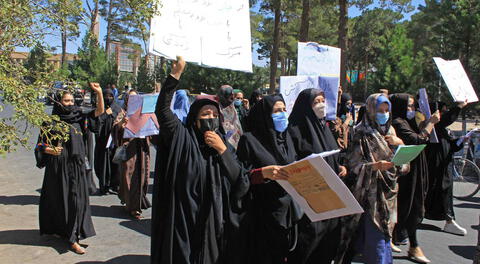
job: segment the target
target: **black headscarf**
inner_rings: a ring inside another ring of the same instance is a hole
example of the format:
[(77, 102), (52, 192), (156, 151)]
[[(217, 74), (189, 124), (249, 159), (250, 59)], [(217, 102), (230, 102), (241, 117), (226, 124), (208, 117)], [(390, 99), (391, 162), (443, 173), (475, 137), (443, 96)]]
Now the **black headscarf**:
[(52, 115), (56, 115), (59, 116), (60, 120), (70, 125), (69, 135), (69, 139), (66, 143), (66, 147), (69, 152), (69, 157), (80, 157), (84, 151), (83, 142), (83, 131), (82, 129), (85, 118), (80, 107), (74, 105), (65, 107), (60, 102), (63, 96), (61, 95), (57, 97), (60, 99), (55, 101), (53, 106)]
[[(107, 108), (113, 105), (114, 101), (115, 100), (113, 91), (110, 89), (104, 89), (103, 92), (103, 94), (105, 106)], [(107, 99), (106, 95), (110, 95), (114, 98), (112, 99)]]
[(275, 130), (272, 117), (273, 107), (277, 101), (284, 102), (283, 97), (276, 95), (266, 96), (261, 100), (251, 109), (247, 119), (247, 125), (250, 129), (251, 134), (262, 144), (269, 153), (275, 156), (276, 161), (283, 165), (285, 165), (295, 161), (295, 152), (291, 150), (289, 152), (289, 148), (293, 148), (291, 138), (286, 131), (280, 133)]
[[(202, 107), (208, 105), (212, 105), (216, 108), (217, 108), (219, 115), (219, 124), (221, 124), (221, 117), (220, 113), (219, 104), (215, 101), (208, 99), (199, 99), (194, 101), (194, 102), (190, 107), (190, 109), (186, 118), (186, 127), (194, 130), (197, 136), (197, 140), (201, 146), (205, 144), (203, 135), (200, 134), (198, 129), (196, 125), (197, 116), (199, 112)], [(220, 125), (219, 128), (220, 135), (222, 138), (225, 134), (225, 132), (222, 125)]]
[[(289, 118), (290, 125), (289, 130), (293, 140), (299, 158), (303, 158), (314, 153), (320, 153), (326, 151), (335, 150), (339, 148), (336, 141), (331, 132), (326, 126), (325, 120), (320, 120), (315, 114), (312, 108), (312, 105), (316, 97), (322, 93), (319, 89), (306, 89), (301, 92), (297, 98)], [(338, 158), (334, 156), (331, 156), (324, 158), (334, 170), (338, 170)]]
[(393, 94), (390, 96), (390, 100), (392, 104), (392, 117), (393, 119), (398, 118), (406, 119), (407, 114), (407, 110), (409, 98), (413, 98), (414, 97), (410, 95), (405, 93), (396, 93), (398, 94)]
[(353, 100), (349, 93), (342, 93), (341, 97), (340, 102), (338, 105), (337, 110), (337, 116), (340, 117), (347, 114), (349, 111), (349, 110), (346, 106), (347, 101)]
[(409, 98), (414, 98), (412, 95), (404, 93), (399, 93), (397, 94), (393, 94), (390, 96), (390, 100), (392, 105), (392, 120), (398, 119), (402, 119), (406, 121), (410, 126), (412, 128), (417, 132), (419, 132), (420, 131), (414, 117), (412, 120), (407, 119), (407, 111)]
[(257, 103), (259, 102), (258, 97), (263, 95), (262, 94), (262, 93), (260, 89), (257, 89), (253, 91), (250, 97), (249, 103), (250, 105), (250, 107), (252, 107)]

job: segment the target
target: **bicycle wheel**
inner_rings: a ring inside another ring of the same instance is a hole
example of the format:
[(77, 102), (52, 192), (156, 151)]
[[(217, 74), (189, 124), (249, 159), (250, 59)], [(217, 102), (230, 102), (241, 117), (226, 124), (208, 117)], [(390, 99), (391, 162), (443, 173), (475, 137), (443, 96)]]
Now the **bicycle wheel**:
[(451, 164), (453, 169), (451, 169), (453, 180), (453, 197), (460, 199), (470, 197), (476, 194), (479, 189), (480, 185), (480, 170), (476, 164), (470, 160), (455, 156)]

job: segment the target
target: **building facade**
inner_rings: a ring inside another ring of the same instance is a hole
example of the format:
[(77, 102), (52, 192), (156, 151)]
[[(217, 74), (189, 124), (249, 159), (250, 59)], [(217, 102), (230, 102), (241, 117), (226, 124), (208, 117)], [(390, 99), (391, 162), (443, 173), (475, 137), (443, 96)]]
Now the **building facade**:
[[(47, 57), (47, 61), (48, 65), (51, 65), (53, 70), (59, 69), (61, 66), (61, 60), (62, 54), (51, 54)], [(12, 52), (11, 57), (13, 60), (20, 64), (24, 64), (27, 60), (29, 55), (29, 52)], [(71, 54), (67, 53), (66, 56), (66, 63), (71, 64), (79, 58), (76, 54)]]

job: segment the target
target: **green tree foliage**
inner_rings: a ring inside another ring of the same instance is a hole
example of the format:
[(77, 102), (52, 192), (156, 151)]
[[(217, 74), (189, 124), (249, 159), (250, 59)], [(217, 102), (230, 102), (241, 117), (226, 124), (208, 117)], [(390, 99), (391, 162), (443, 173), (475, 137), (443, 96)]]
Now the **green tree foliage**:
[(267, 68), (253, 66), (253, 74), (222, 69), (201, 67), (195, 64), (188, 63), (186, 71), (182, 76), (182, 80), (179, 85), (181, 89), (187, 89), (194, 93), (198, 94), (202, 92), (210, 94), (216, 94), (217, 89), (224, 84), (229, 84), (235, 89), (241, 89), (247, 96), (255, 89), (264, 88), (265, 84), (267, 84), (269, 79), (269, 72)]
[(423, 70), (423, 78), (422, 82), (437, 99), (449, 99), (449, 94), (444, 85), (439, 88), (440, 78), (437, 68), (433, 62), (432, 57), (441, 57), (445, 59), (460, 59), (475, 88), (480, 84), (480, 47), (478, 44), (480, 40), (480, 34), (478, 34), (480, 27), (480, 2), (475, 0), (444, 0), (440, 1), (426, 0), (425, 5), (420, 7), (418, 13), (413, 16), (409, 26), (409, 35), (414, 41), (414, 53), (424, 53)]
[(63, 66), (66, 60), (67, 41), (75, 40), (80, 35), (79, 24), (83, 11), (82, 4), (82, 0), (39, 0), (37, 4), (44, 10), (48, 10), (40, 18), (42, 22), (48, 25), (48, 29), (52, 30), (54, 34), (58, 32), (60, 33), (62, 53), (61, 62)]
[(78, 59), (74, 64), (72, 68), (72, 77), (84, 87), (88, 87), (88, 82), (99, 82), (102, 87), (105, 87), (109, 84), (116, 84), (118, 76), (117, 67), (114, 60), (108, 60), (105, 50), (100, 46), (95, 38), (91, 34), (87, 34), (82, 42), (82, 47), (79, 48), (78, 53)]
[(24, 66), (29, 72), (26, 78), (30, 83), (34, 83), (37, 79), (37, 75), (46, 73), (51, 71), (51, 67), (47, 63), (47, 59), (48, 55), (41, 43), (37, 43), (34, 47), (30, 52), (26, 62), (25, 62)]
[(144, 56), (141, 60), (140, 66), (139, 66), (136, 78), (135, 87), (138, 91), (146, 93), (150, 93), (154, 91), (155, 79), (154, 73), (149, 68), (145, 57)]
[[(41, 88), (48, 84), (51, 80), (48, 72), (35, 72), (35, 82), (28, 81), (28, 76), (33, 75), (24, 66), (19, 64), (9, 56), (19, 46), (32, 48), (43, 39), (43, 32), (38, 18), (43, 16), (50, 15), (51, 10), (45, 10), (37, 1), (21, 0), (0, 0), (0, 111), (3, 115), (0, 119), (0, 154), (5, 154), (13, 151), (19, 146), (29, 146), (30, 131), (29, 127), (32, 126), (40, 128), (44, 136), (50, 139), (65, 138), (66, 125), (54, 117), (46, 113), (44, 104), (35, 100), (40, 96), (45, 96), (45, 90)], [(52, 133), (54, 131), (59, 133)]]
[(385, 37), (381, 39), (379, 54), (382, 54), (377, 59), (375, 63), (375, 71), (372, 75), (372, 90), (369, 92), (375, 92), (382, 88), (387, 88), (392, 93), (406, 92), (415, 95), (422, 86), (420, 82), (422, 66), (423, 54), (419, 53), (415, 55), (413, 51), (413, 41), (407, 37), (407, 32), (406, 27), (402, 24), (397, 24), (394, 28), (386, 33)]

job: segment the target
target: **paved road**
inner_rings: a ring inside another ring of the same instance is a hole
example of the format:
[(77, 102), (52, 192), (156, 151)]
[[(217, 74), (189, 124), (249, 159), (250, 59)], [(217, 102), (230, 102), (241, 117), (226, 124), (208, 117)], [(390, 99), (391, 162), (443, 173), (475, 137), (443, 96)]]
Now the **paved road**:
[[(139, 221), (133, 220), (125, 213), (116, 196), (91, 196), (91, 202), (94, 224), (98, 235), (83, 241), (89, 245), (86, 255), (80, 256), (68, 251), (64, 243), (53, 237), (47, 236), (40, 237), (38, 230), (38, 211), (39, 191), (43, 177), (43, 170), (35, 168), (35, 162), (32, 150), (20, 149), (18, 151), (0, 158), (0, 263), (14, 264), (41, 263), (129, 263), (139, 264), (149, 263), (150, 233), (150, 209), (144, 212), (145, 219)], [(425, 253), (434, 263), (449, 264), (471, 264), (477, 239), (477, 233), (480, 202), (480, 197), (477, 196), (468, 201), (455, 201), (455, 208), (459, 223), (468, 229), (468, 235), (464, 237), (447, 234), (442, 232), (443, 222), (425, 221), (418, 235), (420, 243)], [(413, 263), (405, 259), (404, 254), (397, 254), (394, 263)], [(31, 146), (35, 145), (32, 140)], [(404, 252), (407, 247), (403, 246)]]

